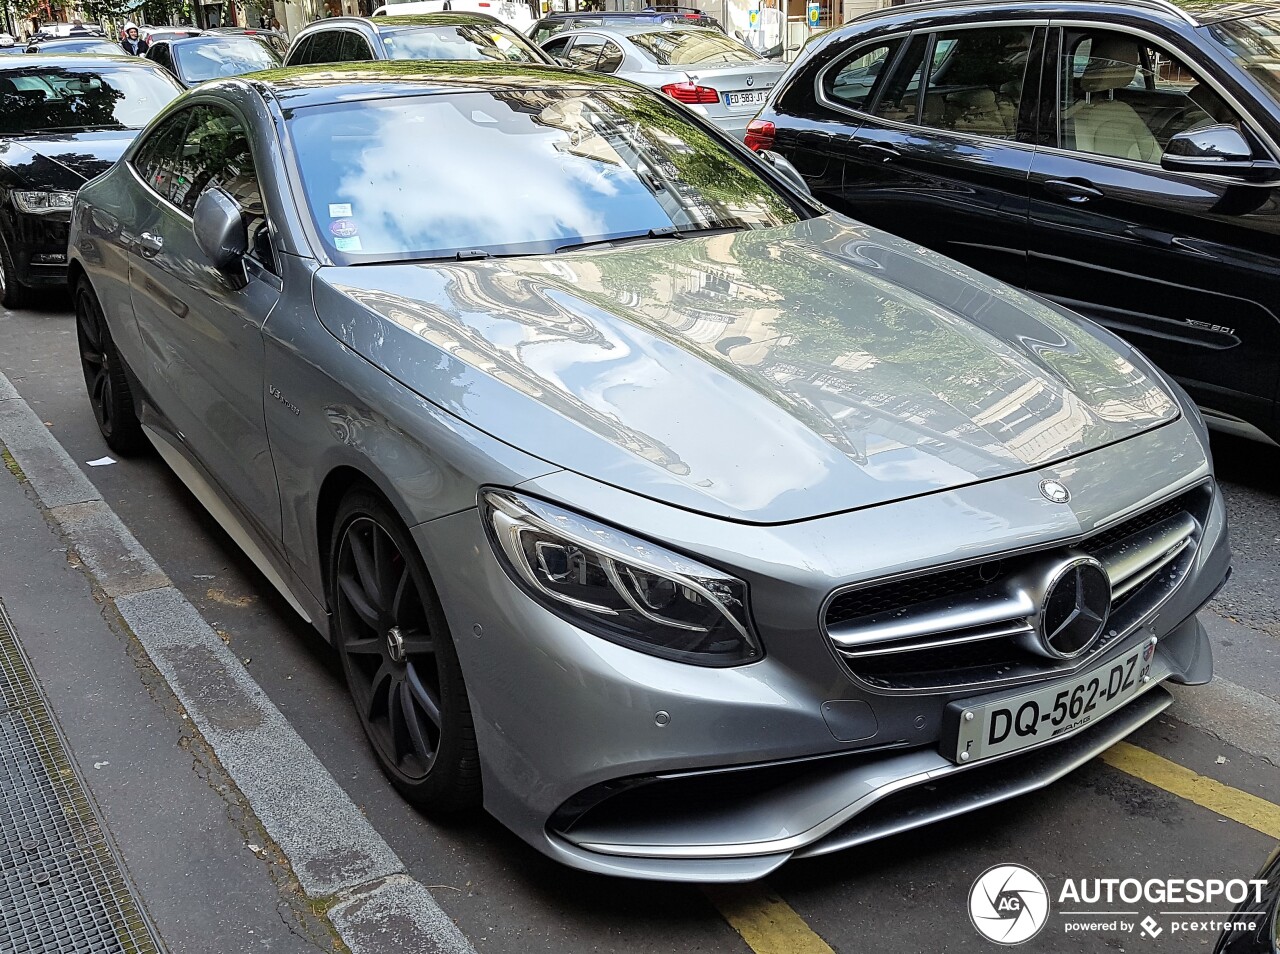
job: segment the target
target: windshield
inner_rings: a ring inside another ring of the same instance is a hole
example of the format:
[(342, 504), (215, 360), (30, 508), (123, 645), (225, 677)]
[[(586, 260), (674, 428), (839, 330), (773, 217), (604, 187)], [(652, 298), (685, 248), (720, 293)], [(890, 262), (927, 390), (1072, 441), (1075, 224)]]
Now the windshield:
[(761, 58), (748, 48), (725, 35), (711, 30), (665, 30), (631, 35), (627, 38), (660, 66), (677, 66), (743, 64), (756, 62)]
[(1214, 23), (1209, 26), (1211, 34), (1224, 45), (1239, 65), (1252, 75), (1271, 97), (1275, 103), (1280, 104), (1280, 15), (1263, 15)]
[(122, 55), (123, 51), (121, 47), (102, 38), (87, 38), (85, 39), (63, 39), (43, 41), (37, 45), (41, 52), (58, 53), (93, 53)]
[(796, 211), (743, 158), (653, 94), (625, 89), (591, 90), (521, 88), (326, 105), (295, 110), (290, 125), (307, 204), (336, 261), (348, 262), (550, 252), (567, 245), (680, 230), (770, 227), (797, 221)]
[(525, 63), (541, 63), (546, 61), (532, 47), (530, 42), (502, 24), (493, 23), (403, 29), (383, 32), (382, 38), (389, 57), (396, 60), (488, 60)]
[(203, 38), (197, 42), (176, 43), (172, 48), (179, 74), (190, 84), (220, 77), (234, 76), (277, 67), (281, 62), (279, 55), (255, 36), (232, 36)]
[(0, 135), (18, 135), (59, 130), (94, 128), (141, 128), (181, 91), (175, 82), (158, 70), (125, 66), (119, 69), (100, 68), (79, 70), (65, 67), (36, 67), (0, 70)]

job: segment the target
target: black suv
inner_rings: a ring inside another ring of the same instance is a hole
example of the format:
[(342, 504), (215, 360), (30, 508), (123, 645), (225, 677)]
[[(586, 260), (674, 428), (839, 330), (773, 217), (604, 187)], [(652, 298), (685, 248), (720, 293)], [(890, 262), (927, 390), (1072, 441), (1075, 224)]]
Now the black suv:
[(663, 10), (649, 10), (633, 12), (615, 11), (588, 11), (557, 13), (550, 14), (537, 21), (528, 31), (528, 35), (539, 45), (548, 38), (566, 30), (595, 27), (650, 23), (658, 24), (665, 23), (706, 27), (723, 31), (723, 27), (717, 19), (695, 8), (676, 7)]
[(1159, 0), (958, 1), (901, 5), (854, 20), (810, 43), (748, 130), (746, 143), (790, 158), (818, 197), (839, 211), (920, 243), (1104, 324), (1137, 345), (1187, 388), (1215, 426), (1280, 441), (1276, 409), (1280, 348), (1280, 4), (1230, 4), (1191, 12)]

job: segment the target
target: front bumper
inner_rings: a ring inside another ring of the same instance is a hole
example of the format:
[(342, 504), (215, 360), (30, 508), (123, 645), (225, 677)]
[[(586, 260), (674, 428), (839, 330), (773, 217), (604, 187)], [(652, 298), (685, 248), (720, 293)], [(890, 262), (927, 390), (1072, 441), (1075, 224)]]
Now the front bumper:
[[(523, 488), (598, 514), (614, 514), (669, 545), (695, 553), (750, 580), (753, 613), (765, 644), (766, 658), (750, 665), (714, 670), (657, 659), (593, 637), (533, 603), (498, 564), (474, 510), (422, 524), (413, 530), (442, 597), (467, 680), (482, 761), (486, 808), (539, 850), (577, 868), (621, 876), (688, 881), (739, 881), (759, 878), (791, 857), (822, 853), (921, 825), (1047, 785), (1146, 722), (1169, 702), (1162, 681), (1201, 683), (1211, 676), (1210, 646), (1194, 614), (1225, 579), (1230, 561), (1221, 495), (1214, 489), (1190, 571), (1157, 613), (1107, 647), (1106, 659), (1155, 636), (1159, 646), (1145, 692), (1103, 720), (1039, 748), (960, 767), (938, 752), (946, 706), (978, 692), (878, 692), (854, 678), (817, 629), (820, 608), (831, 589), (987, 548), (988, 553), (1073, 536), (1109, 515), (1207, 478), (1207, 467), (1188, 475), (1186, 462), (1198, 445), (1189, 427), (1179, 423), (1063, 466), (910, 501), (778, 528), (732, 525), (644, 502), (645, 514), (622, 512), (619, 492), (568, 474), (537, 479)], [(1044, 506), (1037, 485), (1045, 476), (1069, 481), (1074, 494), (1072, 515)], [(823, 708), (833, 700), (853, 704), (863, 715), (860, 731), (828, 721)], [(1008, 535), (981, 537), (996, 513), (1002, 517)], [(1116, 472), (1147, 474), (1151, 482), (1116, 481)]]
[(18, 284), (32, 287), (48, 287), (65, 285), (67, 278), (67, 254), (69, 234), (69, 214), (57, 212), (44, 215), (32, 215), (21, 213), (14, 215), (13, 229), (5, 235), (5, 241), (13, 261)]

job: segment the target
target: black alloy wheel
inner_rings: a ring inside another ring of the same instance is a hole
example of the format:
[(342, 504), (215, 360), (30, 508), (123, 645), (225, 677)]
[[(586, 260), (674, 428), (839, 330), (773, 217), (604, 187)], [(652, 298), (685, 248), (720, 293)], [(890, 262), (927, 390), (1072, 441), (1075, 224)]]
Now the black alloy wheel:
[(123, 364), (113, 342), (98, 300), (87, 278), (81, 278), (76, 287), (74, 297), (77, 333), (81, 364), (90, 401), (100, 433), (109, 447), (123, 456), (142, 450), (146, 443)]
[(338, 513), (331, 553), (330, 584), (334, 642), (339, 651), (356, 711), (385, 773), (407, 800), (420, 807), (434, 812), (457, 812), (479, 804), (480, 780), (474, 730), (461, 669), (438, 598), (415, 547), (403, 526), (378, 496), (360, 488), (348, 494)]

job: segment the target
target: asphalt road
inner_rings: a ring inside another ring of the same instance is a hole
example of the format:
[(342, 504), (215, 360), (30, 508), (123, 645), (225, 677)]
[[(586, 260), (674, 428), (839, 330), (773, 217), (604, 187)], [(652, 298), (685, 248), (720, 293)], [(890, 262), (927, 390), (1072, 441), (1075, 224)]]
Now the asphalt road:
[[(750, 948), (697, 887), (607, 880), (571, 871), (543, 858), (485, 816), (444, 825), (425, 819), (398, 798), (369, 755), (333, 652), (303, 624), (157, 457), (146, 456), (84, 470), (122, 520), (245, 663), (249, 671), (383, 836), (483, 954), (549, 952), (742, 952)], [(767, 884), (835, 951), (992, 951), (969, 924), (966, 900), (974, 878), (993, 864), (1024, 863), (1055, 884), (1068, 877), (1250, 877), (1274, 846), (1275, 839), (1096, 761), (1046, 790), (954, 821), (825, 858), (791, 863)], [(1235, 578), (1208, 612), (1239, 622), (1250, 637), (1242, 666), (1260, 674), (1256, 692), (1275, 685), (1272, 642), (1280, 639), (1276, 560), (1280, 552), (1280, 450), (1225, 439), (1217, 444), (1219, 474), (1228, 494), (1237, 557)], [(26, 312), (0, 313), (0, 368), (80, 465), (108, 454), (94, 427), (78, 366), (73, 318), (57, 298)], [(1280, 769), (1246, 742), (1241, 749), (1179, 719), (1176, 706), (1129, 741), (1235, 788), (1280, 804)], [(1027, 949), (1039, 951), (1208, 950), (1209, 935), (1149, 938), (1068, 934), (1057, 915)], [(1273, 725), (1259, 727), (1263, 737), (1278, 733)]]

